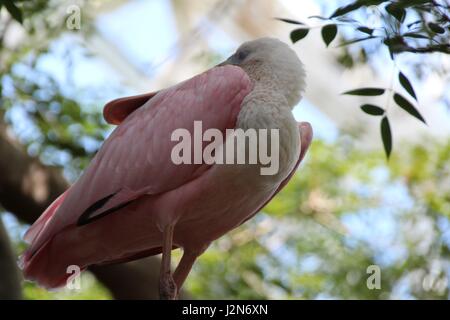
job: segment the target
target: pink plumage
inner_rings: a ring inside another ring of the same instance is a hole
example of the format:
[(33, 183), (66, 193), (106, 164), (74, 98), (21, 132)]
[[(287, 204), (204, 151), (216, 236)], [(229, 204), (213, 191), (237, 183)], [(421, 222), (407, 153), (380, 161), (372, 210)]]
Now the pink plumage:
[[(228, 66), (214, 69), (175, 86), (160, 92), (124, 120), (105, 142), (84, 173), (72, 187), (61, 203), (57, 200), (44, 215), (45, 224), (37, 222), (30, 229), (26, 238), (32, 243), (24, 256), (23, 266), (26, 277), (37, 281), (44, 286), (51, 287), (62, 285), (67, 277), (66, 268), (68, 264), (84, 266), (95, 263), (103, 263), (123, 258), (147, 248), (125, 248), (101, 259), (104, 250), (88, 242), (87, 238), (81, 237), (66, 247), (57, 244), (55, 239), (74, 237), (87, 232), (97, 240), (99, 232), (103, 231), (113, 236), (117, 231), (112, 229), (115, 216), (130, 220), (125, 209), (90, 225), (77, 227), (77, 221), (85, 210), (95, 202), (112, 194), (117, 194), (107, 205), (113, 207), (144, 196), (150, 200), (160, 194), (183, 187), (206, 170), (205, 165), (175, 165), (171, 160), (171, 151), (175, 143), (171, 141), (171, 133), (177, 128), (185, 128), (192, 132), (194, 120), (201, 120), (204, 128), (217, 128), (224, 132), (228, 128), (233, 128), (243, 99), (251, 89), (251, 84), (247, 75), (239, 67)], [(144, 215), (152, 216), (152, 212), (145, 210)], [(151, 229), (143, 230), (145, 234), (151, 233)], [(110, 240), (123, 242), (122, 238)], [(102, 211), (108, 210), (103, 206)]]
[[(211, 242), (244, 222), (260, 210), (287, 182), (304, 156), (312, 136), (311, 127), (306, 123), (299, 124), (300, 146), (295, 168), (279, 183), (260, 190), (252, 190), (252, 186), (241, 182), (237, 183), (233, 176), (224, 176), (218, 165), (194, 164), (175, 165), (171, 160), (171, 152), (176, 142), (170, 140), (173, 130), (184, 128), (193, 134), (194, 121), (201, 120), (203, 129), (217, 128), (225, 135), (225, 129), (234, 129), (245, 97), (252, 91), (254, 84), (245, 71), (240, 67), (228, 65), (214, 68), (168, 89), (150, 94), (116, 100), (106, 105), (104, 112), (107, 121), (119, 125), (103, 145), (78, 181), (52, 204), (28, 231), (25, 238), (31, 244), (21, 259), (25, 277), (49, 288), (63, 286), (69, 275), (66, 271), (68, 266), (76, 265), (85, 270), (88, 266), (127, 261), (162, 252), (164, 228), (168, 225), (174, 226), (172, 247), (179, 247), (194, 256), (201, 254)], [(175, 282), (182, 283), (187, 274), (184, 270), (174, 274)], [(193, 260), (186, 264), (192, 266)]]

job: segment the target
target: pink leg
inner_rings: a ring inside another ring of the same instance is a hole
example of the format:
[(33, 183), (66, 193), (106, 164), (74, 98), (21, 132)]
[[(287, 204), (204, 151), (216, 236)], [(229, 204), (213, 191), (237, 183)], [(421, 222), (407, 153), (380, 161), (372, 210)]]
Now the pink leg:
[(163, 248), (160, 275), (159, 292), (161, 300), (172, 300), (176, 299), (177, 293), (177, 287), (171, 273), (171, 267), (170, 269), (171, 260), (172, 242), (174, 225), (169, 225), (164, 229), (163, 236)]
[(188, 250), (187, 250), (183, 252), (183, 254), (182, 258), (174, 273), (173, 277), (178, 291), (180, 290), (183, 284), (191, 270), (193, 265), (196, 260), (198, 256), (198, 254), (192, 251)]

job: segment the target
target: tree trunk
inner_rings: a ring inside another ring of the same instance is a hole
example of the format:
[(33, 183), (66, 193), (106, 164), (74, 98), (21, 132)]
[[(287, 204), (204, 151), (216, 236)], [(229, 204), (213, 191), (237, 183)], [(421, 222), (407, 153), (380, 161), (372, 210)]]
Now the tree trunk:
[(0, 300), (7, 299), (22, 299), (20, 283), (21, 279), (16, 263), (16, 260), (8, 236), (4, 227), (1, 218), (0, 221)]

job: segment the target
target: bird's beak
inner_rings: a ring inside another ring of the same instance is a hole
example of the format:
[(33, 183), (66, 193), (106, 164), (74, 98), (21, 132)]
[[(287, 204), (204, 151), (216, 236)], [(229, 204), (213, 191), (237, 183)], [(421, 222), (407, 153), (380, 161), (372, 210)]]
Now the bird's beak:
[(230, 57), (221, 63), (217, 64), (216, 67), (219, 67), (227, 65), (237, 65), (234, 62), (234, 55), (231, 55)]
[(226, 60), (216, 65), (215, 67), (219, 67), (224, 66), (228, 64), (227, 61), (229, 60)]

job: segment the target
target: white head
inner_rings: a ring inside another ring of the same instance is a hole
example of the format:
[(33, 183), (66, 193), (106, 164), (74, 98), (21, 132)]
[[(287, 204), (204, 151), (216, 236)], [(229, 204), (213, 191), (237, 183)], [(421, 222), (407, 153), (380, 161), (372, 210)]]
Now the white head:
[(291, 108), (298, 103), (305, 88), (305, 74), (303, 65), (294, 51), (286, 43), (274, 38), (262, 38), (255, 40), (246, 42), (241, 45), (234, 54), (220, 65), (232, 64), (240, 67), (244, 69), (253, 81), (268, 81), (277, 88), (286, 98)]

